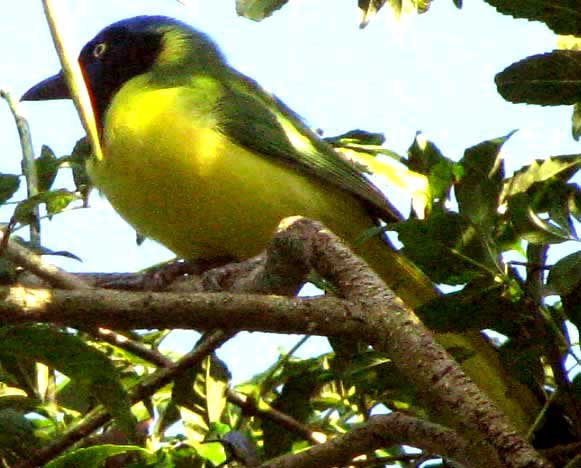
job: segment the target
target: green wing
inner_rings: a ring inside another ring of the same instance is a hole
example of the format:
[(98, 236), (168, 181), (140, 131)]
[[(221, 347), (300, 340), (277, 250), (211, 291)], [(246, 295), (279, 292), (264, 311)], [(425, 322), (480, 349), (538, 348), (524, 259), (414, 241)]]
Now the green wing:
[(364, 201), (373, 215), (387, 222), (399, 221), (403, 218), (399, 213), (385, 198), (355, 167), (336, 152), (329, 144), (322, 140), (302, 122), (299, 116), (290, 109), (281, 101), (264, 90), (254, 81), (232, 69), (226, 80), (221, 80), (224, 86), (223, 93), (214, 110), (218, 117), (219, 127), (222, 132), (242, 146), (276, 160), (285, 162), (296, 170), (309, 173), (354, 194)]

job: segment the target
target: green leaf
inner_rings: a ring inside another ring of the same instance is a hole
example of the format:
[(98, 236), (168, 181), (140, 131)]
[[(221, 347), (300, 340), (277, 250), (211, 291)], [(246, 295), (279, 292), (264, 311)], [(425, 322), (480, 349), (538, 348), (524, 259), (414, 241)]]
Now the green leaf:
[[(304, 424), (313, 413), (311, 399), (323, 383), (328, 377), (329, 372), (321, 367), (318, 359), (309, 359), (302, 361), (291, 361), (285, 365), (283, 375), (286, 379), (279, 396), (270, 404), (273, 408), (286, 414)], [(294, 442), (302, 439), (293, 433), (268, 420), (263, 420), (262, 425), (264, 436), (264, 449), (265, 457), (269, 459), (291, 450)]]
[[(366, 350), (353, 356), (351, 364), (340, 373), (341, 381), (348, 387), (354, 386), (357, 397), (364, 395), (376, 401), (382, 401), (387, 397), (392, 400), (411, 402), (414, 398), (415, 388), (384, 353)], [(321, 408), (317, 406), (319, 410), (335, 409), (343, 402), (341, 397), (339, 402), (331, 402), (331, 407)], [(318, 398), (314, 402), (314, 405), (322, 400)]]
[[(519, 343), (513, 340), (508, 340), (499, 350), (499, 354), (503, 365), (512, 376), (519, 381), (530, 387), (537, 387), (543, 380), (543, 367), (539, 349), (525, 346), (524, 347)], [(535, 344), (539, 345), (538, 340)]]
[(581, 137), (581, 106), (579, 103), (575, 103), (574, 108), (571, 119), (572, 127), (571, 129), (573, 138), (578, 142)]
[(211, 462), (213, 466), (219, 466), (227, 460), (227, 456), (224, 447), (220, 441), (213, 442), (207, 442), (197, 445), (196, 449), (199, 456)]
[(346, 146), (350, 145), (373, 146), (381, 147), (385, 143), (385, 138), (384, 134), (380, 133), (369, 132), (364, 130), (356, 129), (337, 136), (324, 138), (325, 141), (334, 146)]
[(547, 281), (547, 286), (552, 291), (559, 295), (568, 294), (579, 288), (581, 285), (581, 252), (575, 252), (559, 260), (550, 270)]
[(459, 206), (459, 211), (476, 225), (488, 230), (493, 226), (498, 210), (504, 175), (504, 166), (500, 156), (500, 151), (505, 142), (513, 135), (514, 131), (505, 136), (482, 142), (466, 150), (460, 163), (463, 168), (463, 174), (459, 182), (455, 187), (455, 192)]
[(550, 157), (542, 160), (538, 159), (532, 162), (530, 165), (524, 166), (514, 173), (514, 175), (504, 181), (504, 186), (501, 195), (501, 201), (516, 194), (528, 191), (535, 183), (544, 182), (557, 177), (560, 181), (568, 181), (581, 167), (581, 155), (575, 154), (573, 155), (565, 155)]
[(278, 10), (288, 2), (288, 0), (236, 0), (236, 11), (239, 16), (245, 17), (254, 21), (260, 21), (272, 15), (274, 11)]
[(172, 397), (176, 404), (187, 408), (190, 412), (182, 410), (182, 416), (186, 417), (187, 428), (191, 438), (197, 441), (203, 440), (212, 423), (220, 421), (226, 404), (225, 392), (231, 375), (224, 363), (213, 354), (205, 359), (201, 364), (180, 376), (174, 383)]
[(498, 91), (504, 99), (514, 103), (525, 103), (549, 106), (562, 105), (572, 105), (581, 100), (581, 51), (569, 50), (555, 50), (549, 53), (531, 56), (511, 65), (496, 75), (495, 80)]
[(425, 220), (408, 220), (391, 226), (399, 235), (399, 239), (404, 245), (403, 252), (423, 270), (434, 282), (448, 284), (464, 284), (476, 277), (490, 274), (489, 268), (494, 267), (495, 259), (490, 256), (489, 250), (485, 248), (485, 243), (475, 226), (463, 216), (455, 213), (434, 212)]
[(35, 161), (36, 169), (38, 180), (38, 191), (42, 192), (50, 190), (55, 179), (59, 168), (62, 163), (62, 161), (57, 158), (52, 150), (48, 146), (44, 145), (42, 147), (40, 156)]
[(151, 457), (150, 452), (138, 446), (126, 445), (99, 445), (94, 447), (83, 448), (75, 450), (57, 458), (45, 465), (45, 468), (70, 468), (74, 467), (93, 468), (101, 468), (110, 457), (131, 452), (138, 452)]
[[(576, 239), (574, 228), (566, 219), (569, 212), (561, 212), (569, 209), (569, 198), (575, 195), (576, 188), (556, 181), (552, 183), (536, 183), (525, 193), (518, 193), (508, 199), (508, 205), (507, 216), (510, 224), (516, 235), (522, 239), (535, 244), (558, 243)], [(541, 213), (551, 214), (557, 212), (557, 218), (555, 219)]]
[(521, 304), (506, 296), (506, 291), (504, 287), (480, 282), (475, 282), (458, 292), (450, 293), (439, 297), (420, 307), (417, 312), (423, 323), (433, 331), (442, 333), (453, 332), (479, 331), (488, 328), (498, 330), (504, 326), (504, 322), (511, 322), (522, 316), (524, 312)]
[(69, 204), (77, 198), (75, 194), (63, 189), (53, 191), (43, 192), (28, 198), (17, 205), (13, 214), (14, 221), (25, 225), (30, 223), (33, 218), (34, 210), (36, 207), (43, 204), (46, 205), (47, 211), (49, 215), (53, 215), (63, 211)]
[(88, 202), (88, 197), (93, 185), (87, 172), (86, 167), (87, 161), (92, 157), (92, 153), (90, 145), (85, 137), (77, 141), (70, 156), (64, 159), (68, 161), (72, 170), (73, 178), (77, 191), (80, 192), (86, 205)]
[(135, 427), (134, 419), (131, 413), (131, 405), (126, 392), (122, 385), (116, 369), (106, 356), (77, 337), (45, 326), (11, 326), (0, 329), (0, 354), (9, 355), (28, 360), (41, 362), (50, 367), (58, 370), (89, 390), (117, 421), (120, 428), (127, 434), (132, 434)]
[(8, 200), (15, 194), (18, 189), (20, 185), (20, 176), (11, 174), (0, 174), (0, 204), (4, 204)]
[(428, 177), (431, 202), (431, 206), (438, 206), (442, 207), (449, 196), (450, 190), (454, 181), (460, 177), (462, 172), (462, 166), (445, 157), (436, 145), (418, 133), (408, 151), (408, 160), (407, 165), (409, 169), (424, 175)]
[(581, 36), (581, 11), (577, 0), (486, 0), (486, 2), (492, 5), (501, 13), (512, 16), (516, 18), (525, 18), (529, 20), (541, 21), (545, 23), (557, 34)]
[[(30, 242), (25, 240), (18, 236), (12, 235), (11, 240), (16, 241), (21, 245), (25, 247), (38, 255), (42, 255), (61, 256), (67, 258), (73, 259), (78, 261), (82, 261), (79, 257), (70, 252), (66, 251), (55, 251), (47, 247), (43, 246), (35, 245)], [(1, 259), (0, 264), (1, 266)]]
[(38, 441), (34, 434), (34, 427), (30, 420), (26, 418), (24, 414), (11, 408), (0, 410), (0, 452), (4, 452), (8, 448), (12, 451), (17, 453), (21, 456), (26, 456), (29, 452), (37, 447)]

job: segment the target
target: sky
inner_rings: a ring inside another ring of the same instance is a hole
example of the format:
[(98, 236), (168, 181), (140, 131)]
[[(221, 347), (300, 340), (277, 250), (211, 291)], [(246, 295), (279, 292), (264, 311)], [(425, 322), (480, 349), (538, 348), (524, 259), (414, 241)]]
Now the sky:
[[(189, 0), (186, 7), (174, 0), (77, 1), (61, 0), (68, 17), (66, 29), (78, 49), (104, 27), (117, 20), (140, 14), (161, 14), (176, 17), (210, 34), (222, 48), (233, 65), (273, 92), (314, 126), (330, 136), (357, 128), (386, 133), (387, 147), (404, 155), (418, 130), (437, 144), (446, 156), (459, 160), (464, 149), (483, 140), (504, 135), (514, 129), (520, 129), (503, 148), (509, 173), (534, 159), (553, 155), (579, 152), (579, 144), (570, 137), (570, 106), (545, 108), (507, 103), (496, 92), (493, 75), (518, 59), (553, 49), (556, 37), (544, 25), (500, 15), (482, 0), (466, 0), (463, 10), (455, 9), (452, 0), (436, 0), (428, 13), (395, 22), (386, 8), (363, 30), (359, 30), (356, 0), (295, 0), (259, 24), (237, 16), (233, 0)], [(137, 248), (134, 233), (98, 194), (93, 194), (90, 209), (76, 210), (56, 217), (42, 227), (43, 244), (54, 250), (70, 250), (84, 261), (58, 260), (57, 264), (70, 271), (134, 271), (174, 256), (151, 241)], [(39, 0), (20, 0), (4, 10), (0, 22), (0, 88), (19, 96), (33, 84), (60, 70)], [(21, 105), (30, 125), (36, 152), (46, 143), (60, 156), (69, 153), (82, 131), (71, 101), (55, 101), (48, 103), (26, 103)], [(239, 382), (275, 360), (279, 348), (288, 350), (299, 338), (245, 333), (219, 350)], [(1, 173), (19, 173), (20, 151), (17, 133), (7, 106), (0, 107)], [(170, 345), (185, 352), (192, 344), (192, 334), (184, 333)], [(325, 350), (323, 339), (311, 339), (301, 351), (305, 354)], [(407, 197), (390, 186), (384, 189), (405, 210)], [(67, 177), (58, 178), (56, 186), (70, 187)], [(560, 250), (560, 254), (580, 247), (572, 243)]]

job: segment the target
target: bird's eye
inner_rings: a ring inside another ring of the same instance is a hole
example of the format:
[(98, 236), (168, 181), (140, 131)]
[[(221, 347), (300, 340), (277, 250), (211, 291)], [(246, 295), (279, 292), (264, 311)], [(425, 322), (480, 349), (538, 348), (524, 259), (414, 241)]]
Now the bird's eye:
[(93, 50), (93, 56), (98, 59), (102, 58), (106, 52), (107, 50), (107, 45), (105, 42), (101, 42), (97, 44), (96, 44)]

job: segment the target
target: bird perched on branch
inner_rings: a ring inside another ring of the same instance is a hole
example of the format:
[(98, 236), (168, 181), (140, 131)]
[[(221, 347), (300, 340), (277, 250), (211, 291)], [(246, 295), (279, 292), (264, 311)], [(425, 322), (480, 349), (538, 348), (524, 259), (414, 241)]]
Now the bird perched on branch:
[[(306, 126), (294, 112), (251, 79), (231, 67), (217, 46), (208, 36), (177, 20), (161, 16), (139, 16), (120, 21), (105, 28), (81, 50), (79, 61), (91, 97), (104, 157), (90, 161), (88, 169), (95, 186), (106, 196), (118, 213), (140, 233), (163, 244), (183, 258), (206, 260), (221, 258), (245, 259), (262, 252), (283, 217), (298, 215), (319, 220), (348, 243), (412, 307), (434, 294), (422, 274), (391, 247), (381, 234), (361, 241), (362, 235), (380, 223), (397, 221), (401, 217), (380, 192), (349, 162)], [(71, 96), (61, 73), (39, 83), (24, 94), (23, 100), (65, 99)]]

